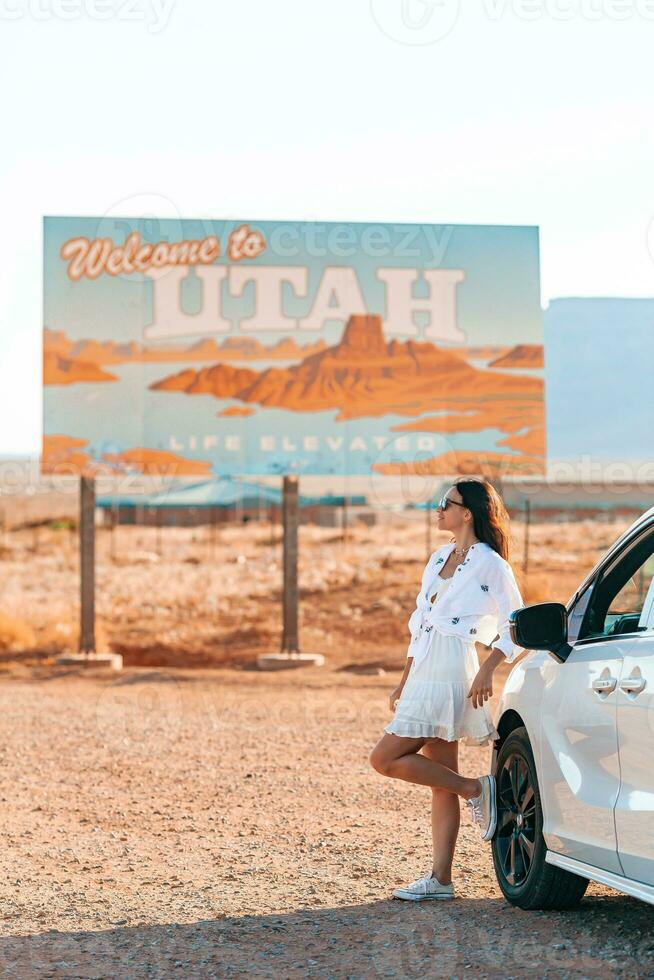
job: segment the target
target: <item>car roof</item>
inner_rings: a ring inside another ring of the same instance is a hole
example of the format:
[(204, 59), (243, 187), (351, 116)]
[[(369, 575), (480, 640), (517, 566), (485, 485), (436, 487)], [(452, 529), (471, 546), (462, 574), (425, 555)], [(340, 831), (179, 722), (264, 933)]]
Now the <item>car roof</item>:
[(620, 542), (630, 535), (636, 529), (646, 525), (654, 518), (654, 505), (633, 521), (631, 525), (621, 534), (612, 547), (615, 547)]
[(619, 549), (621, 545), (637, 531), (644, 528), (649, 524), (654, 525), (654, 506), (653, 506), (636, 518), (632, 523), (613, 543), (597, 561), (591, 570), (580, 584), (570, 602), (575, 599), (586, 585), (595, 575), (599, 566), (605, 562), (609, 556)]

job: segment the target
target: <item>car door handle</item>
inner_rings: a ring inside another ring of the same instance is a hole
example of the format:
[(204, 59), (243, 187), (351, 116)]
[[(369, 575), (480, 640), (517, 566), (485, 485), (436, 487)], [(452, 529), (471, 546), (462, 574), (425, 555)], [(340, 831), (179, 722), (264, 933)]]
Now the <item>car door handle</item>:
[(620, 688), (626, 692), (638, 694), (646, 687), (646, 679), (641, 676), (631, 676), (620, 681)]
[(609, 693), (614, 691), (617, 685), (617, 679), (610, 676), (602, 676), (592, 680), (592, 686), (593, 690), (603, 693)]

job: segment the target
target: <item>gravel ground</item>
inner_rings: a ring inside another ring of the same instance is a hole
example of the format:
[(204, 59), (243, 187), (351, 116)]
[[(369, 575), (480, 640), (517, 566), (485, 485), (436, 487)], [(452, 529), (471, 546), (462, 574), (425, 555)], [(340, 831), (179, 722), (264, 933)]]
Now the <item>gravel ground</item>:
[[(354, 977), (555, 977), (654, 976), (653, 908), (592, 884), (579, 910), (566, 913), (526, 913), (508, 906), (495, 884), (490, 853), (464, 815), (454, 875), (457, 900), (418, 906), (389, 899), (392, 888), (425, 873), (430, 866), (429, 790), (381, 778), (368, 765), (368, 754), (388, 717), (387, 695), (399, 675), (358, 676), (326, 668), (271, 675), (248, 670), (125, 670), (120, 676), (66, 669), (11, 667), (0, 684), (3, 768), (0, 875), (3, 914), (0, 962), (2, 977)], [(487, 767), (489, 748), (462, 748), (462, 771), (479, 772)]]

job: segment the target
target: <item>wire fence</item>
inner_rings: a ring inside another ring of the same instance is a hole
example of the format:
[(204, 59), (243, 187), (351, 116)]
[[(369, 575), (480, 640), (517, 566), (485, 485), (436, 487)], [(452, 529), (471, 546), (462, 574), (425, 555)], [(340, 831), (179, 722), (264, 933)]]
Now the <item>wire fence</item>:
[[(105, 642), (140, 664), (211, 662), (215, 652), (232, 660), (261, 649), (276, 650), (281, 629), (283, 532), (280, 507), (268, 503), (257, 508), (238, 506), (170, 512), (145, 506), (125, 512), (119, 507), (96, 509), (95, 548), (98, 647)], [(373, 507), (343, 502), (300, 511), (298, 573), (301, 634), (314, 650), (365, 661), (379, 661), (379, 648), (392, 660), (404, 645), (406, 626), (427, 556), (450, 538), (435, 525), (435, 509)], [(77, 648), (80, 616), (80, 544), (77, 518), (61, 517), (16, 524), (3, 521), (0, 548), (0, 658), (28, 649), (54, 653)], [(567, 601), (601, 556), (641, 510), (547, 511), (523, 501), (521, 507), (511, 507), (511, 560), (525, 601)]]

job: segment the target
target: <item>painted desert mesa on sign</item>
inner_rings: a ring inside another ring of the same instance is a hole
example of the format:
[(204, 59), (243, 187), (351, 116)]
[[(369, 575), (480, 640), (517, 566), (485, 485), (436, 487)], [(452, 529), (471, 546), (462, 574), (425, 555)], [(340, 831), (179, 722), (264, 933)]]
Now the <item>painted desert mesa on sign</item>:
[(520, 344), (512, 348), (505, 353), (489, 363), (489, 367), (514, 368), (544, 368), (544, 349), (543, 345), (537, 344)]
[[(462, 472), (496, 474), (543, 473), (545, 452), (543, 382), (539, 369), (543, 359), (542, 345), (533, 344), (510, 347), (445, 348), (430, 342), (385, 340), (381, 317), (374, 315), (351, 315), (339, 342), (328, 347), (323, 340), (303, 346), (286, 337), (269, 348), (253, 337), (229, 337), (219, 344), (211, 337), (185, 347), (161, 347), (94, 339), (72, 342), (63, 331), (45, 331), (44, 382), (53, 386), (121, 382), (116, 372), (125, 367), (149, 364), (150, 372), (161, 362), (202, 362), (163, 377), (151, 376), (147, 389), (168, 401), (168, 396), (200, 396), (226, 402), (211, 414), (226, 423), (273, 410), (311, 417), (330, 411), (334, 424), (385, 417), (389, 434), (441, 434), (441, 452), (412, 454), (409, 459), (371, 460), (369, 470), (390, 475)], [(118, 449), (94, 454), (77, 433), (46, 438), (44, 466), (49, 471), (83, 458), (86, 473), (95, 466), (151, 472), (171, 466), (179, 473), (211, 475), (211, 464), (203, 453), (191, 459), (172, 438), (168, 445), (150, 444), (144, 431), (145, 443), (123, 445)], [(482, 433), (496, 431), (495, 447), (480, 451), (457, 446), (449, 441), (463, 433)], [(248, 360), (257, 365), (278, 358), (284, 365), (260, 370), (247, 366)], [(190, 443), (191, 457), (199, 446)]]
[(97, 366), (111, 364), (205, 361), (214, 359), (221, 360), (287, 360), (310, 355), (326, 348), (324, 339), (301, 346), (291, 338), (284, 338), (270, 346), (266, 346), (253, 337), (228, 337), (219, 344), (213, 338), (203, 339), (187, 346), (172, 346), (142, 345), (134, 341), (123, 343), (107, 340), (85, 339), (75, 342), (68, 337), (64, 331), (55, 331), (44, 328), (44, 385), (103, 380), (117, 380), (115, 375), (97, 370)]
[(116, 376), (102, 369), (95, 360), (66, 357), (46, 349), (43, 358), (43, 374), (44, 384), (50, 385), (59, 384), (69, 384), (80, 382), (117, 381)]
[[(190, 368), (151, 384), (151, 390), (234, 398), (243, 402), (301, 412), (337, 409), (336, 421), (388, 415), (420, 416), (414, 422), (392, 426), (393, 431), (457, 433), (495, 427), (508, 436), (500, 443), (522, 454), (494, 453), (498, 464), (529, 462), (531, 472), (540, 472), (544, 454), (544, 409), (542, 377), (477, 369), (462, 356), (432, 343), (385, 341), (380, 316), (363, 315), (350, 317), (340, 342), (285, 368), (269, 368), (260, 372), (219, 363), (196, 370)], [(541, 345), (521, 345), (497, 359), (514, 368), (537, 368), (542, 360)], [(440, 472), (440, 465), (432, 470), (424, 459), (420, 463), (382, 464), (379, 472)], [(471, 467), (483, 454), (469, 453)]]
[(46, 435), (42, 438), (41, 471), (45, 473), (61, 476), (67, 475), (97, 477), (106, 476), (116, 476), (127, 473), (137, 473), (154, 477), (176, 477), (194, 476), (211, 478), (211, 462), (187, 458), (171, 452), (140, 447), (118, 453), (105, 453), (97, 460), (89, 451), (88, 440), (62, 435)]
[(270, 368), (264, 371), (242, 370), (220, 364), (198, 370), (189, 369), (151, 384), (153, 390), (236, 397), (248, 402), (300, 411), (318, 411), (330, 408), (340, 409), (337, 420), (394, 413), (414, 416), (441, 408), (443, 402), (458, 404), (485, 397), (492, 399), (512, 397), (543, 400), (542, 379), (526, 376), (515, 376), (480, 370), (467, 363), (462, 357), (432, 343), (385, 341), (380, 316), (363, 316), (350, 317), (341, 342), (286, 368)]

